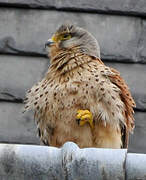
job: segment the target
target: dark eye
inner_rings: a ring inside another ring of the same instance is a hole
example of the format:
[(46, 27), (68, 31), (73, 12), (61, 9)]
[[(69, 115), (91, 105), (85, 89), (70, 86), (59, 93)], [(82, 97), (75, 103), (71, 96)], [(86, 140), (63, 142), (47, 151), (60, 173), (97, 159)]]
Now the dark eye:
[(71, 35), (68, 34), (64, 34), (63, 37), (64, 38), (66, 38)]
[(63, 34), (61, 39), (63, 40), (67, 40), (71, 38), (71, 35), (69, 34)]

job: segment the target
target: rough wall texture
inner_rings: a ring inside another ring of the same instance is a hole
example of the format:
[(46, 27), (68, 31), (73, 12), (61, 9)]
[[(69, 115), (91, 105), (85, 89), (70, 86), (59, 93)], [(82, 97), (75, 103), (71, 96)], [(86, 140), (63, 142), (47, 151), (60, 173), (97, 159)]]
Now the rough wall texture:
[(92, 13), (93, 12), (109, 14), (109, 13), (116, 14), (137, 15), (142, 16), (146, 16), (146, 11), (145, 0), (138, 0), (140, 1), (134, 0), (128, 0), (124, 1), (118, 0), (89, 0), (77, 0), (79, 1), (73, 0), (40, 0), (42, 1), (34, 0), (28, 0), (30, 1), (22, 0), (12, 0), (14, 1), (8, 0), (0, 0), (0, 4), (3, 6), (14, 7), (22, 7), (44, 9), (66, 10), (75, 11), (81, 11), (88, 12)]
[(39, 140), (36, 136), (36, 128), (31, 113), (24, 115), (21, 114), (23, 105), (22, 102), (26, 90), (30, 88), (33, 84), (42, 78), (46, 71), (49, 64), (49, 60), (46, 57), (44, 46), (45, 42), (59, 25), (67, 21), (77, 24), (89, 30), (98, 40), (101, 47), (101, 54), (102, 58), (106, 64), (119, 70), (129, 86), (137, 104), (135, 111), (136, 126), (134, 134), (130, 139), (129, 151), (134, 152), (141, 152), (146, 153), (146, 146), (145, 142), (146, 136), (146, 55), (146, 0), (129, 0), (125, 1), (117, 0), (90, 0), (92, 1), (82, 0), (77, 1), (66, 0), (62, 1), (44, 0), (40, 1), (34, 0), (27, 1), (23, 0), (0, 0), (0, 142), (15, 143), (39, 144)]
[(46, 38), (51, 36), (51, 34), (58, 26), (64, 22), (72, 22), (81, 26), (85, 28), (91, 32), (98, 40), (101, 48), (101, 53), (102, 59), (107, 60), (121, 61), (128, 62), (140, 62), (142, 61), (146, 63), (145, 59), (146, 55), (143, 51), (146, 42), (142, 39), (145, 34), (145, 24), (142, 19), (138, 17), (116, 16), (111, 15), (74, 12), (54, 11), (34, 10), (31, 9), (1, 8), (0, 15), (0, 52), (7, 53), (19, 54), (24, 55), (38, 55), (43, 56), (45, 55), (44, 42)]

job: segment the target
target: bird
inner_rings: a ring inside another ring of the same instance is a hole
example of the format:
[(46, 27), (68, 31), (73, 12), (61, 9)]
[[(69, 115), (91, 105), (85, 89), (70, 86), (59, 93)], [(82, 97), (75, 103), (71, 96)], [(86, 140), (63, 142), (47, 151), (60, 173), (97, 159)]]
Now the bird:
[(63, 23), (45, 44), (47, 54), (50, 61), (50, 65), (43, 79), (34, 85), (31, 89), (27, 91), (25, 101), (25, 111), (32, 110), (34, 111), (34, 118), (37, 125), (38, 133), (40, 140), (44, 145), (60, 147), (66, 142), (69, 141), (76, 143), (81, 148), (91, 147), (100, 148), (110, 148), (114, 149), (121, 148), (128, 148), (128, 144), (129, 134), (133, 132), (134, 126), (134, 108), (136, 105), (128, 87), (124, 80), (116, 69), (106, 66), (102, 61), (100, 57), (100, 48), (98, 42), (92, 34), (83, 28), (73, 24), (69, 24)]

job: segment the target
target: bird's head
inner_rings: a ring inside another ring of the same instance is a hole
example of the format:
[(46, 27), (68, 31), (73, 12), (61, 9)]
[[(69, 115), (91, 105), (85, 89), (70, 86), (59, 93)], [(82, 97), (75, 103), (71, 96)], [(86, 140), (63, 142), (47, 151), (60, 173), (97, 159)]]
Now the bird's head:
[(62, 24), (54, 34), (51, 39), (48, 40), (45, 45), (47, 48), (51, 57), (56, 55), (55, 54), (60, 50), (77, 50), (82, 53), (99, 58), (100, 58), (100, 49), (97, 41), (89, 32), (84, 29), (71, 24)]

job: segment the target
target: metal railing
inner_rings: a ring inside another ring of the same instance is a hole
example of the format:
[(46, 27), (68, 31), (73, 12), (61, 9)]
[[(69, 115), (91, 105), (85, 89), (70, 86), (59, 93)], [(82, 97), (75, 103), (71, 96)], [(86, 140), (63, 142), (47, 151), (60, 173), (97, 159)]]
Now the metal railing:
[(71, 142), (66, 142), (62, 148), (49, 147), (45, 146), (25, 145), (0, 144), (0, 180), (126, 180), (146, 180), (146, 154), (142, 154), (128, 153), (126, 149), (109, 149), (87, 148), (81, 149), (75, 144)]

